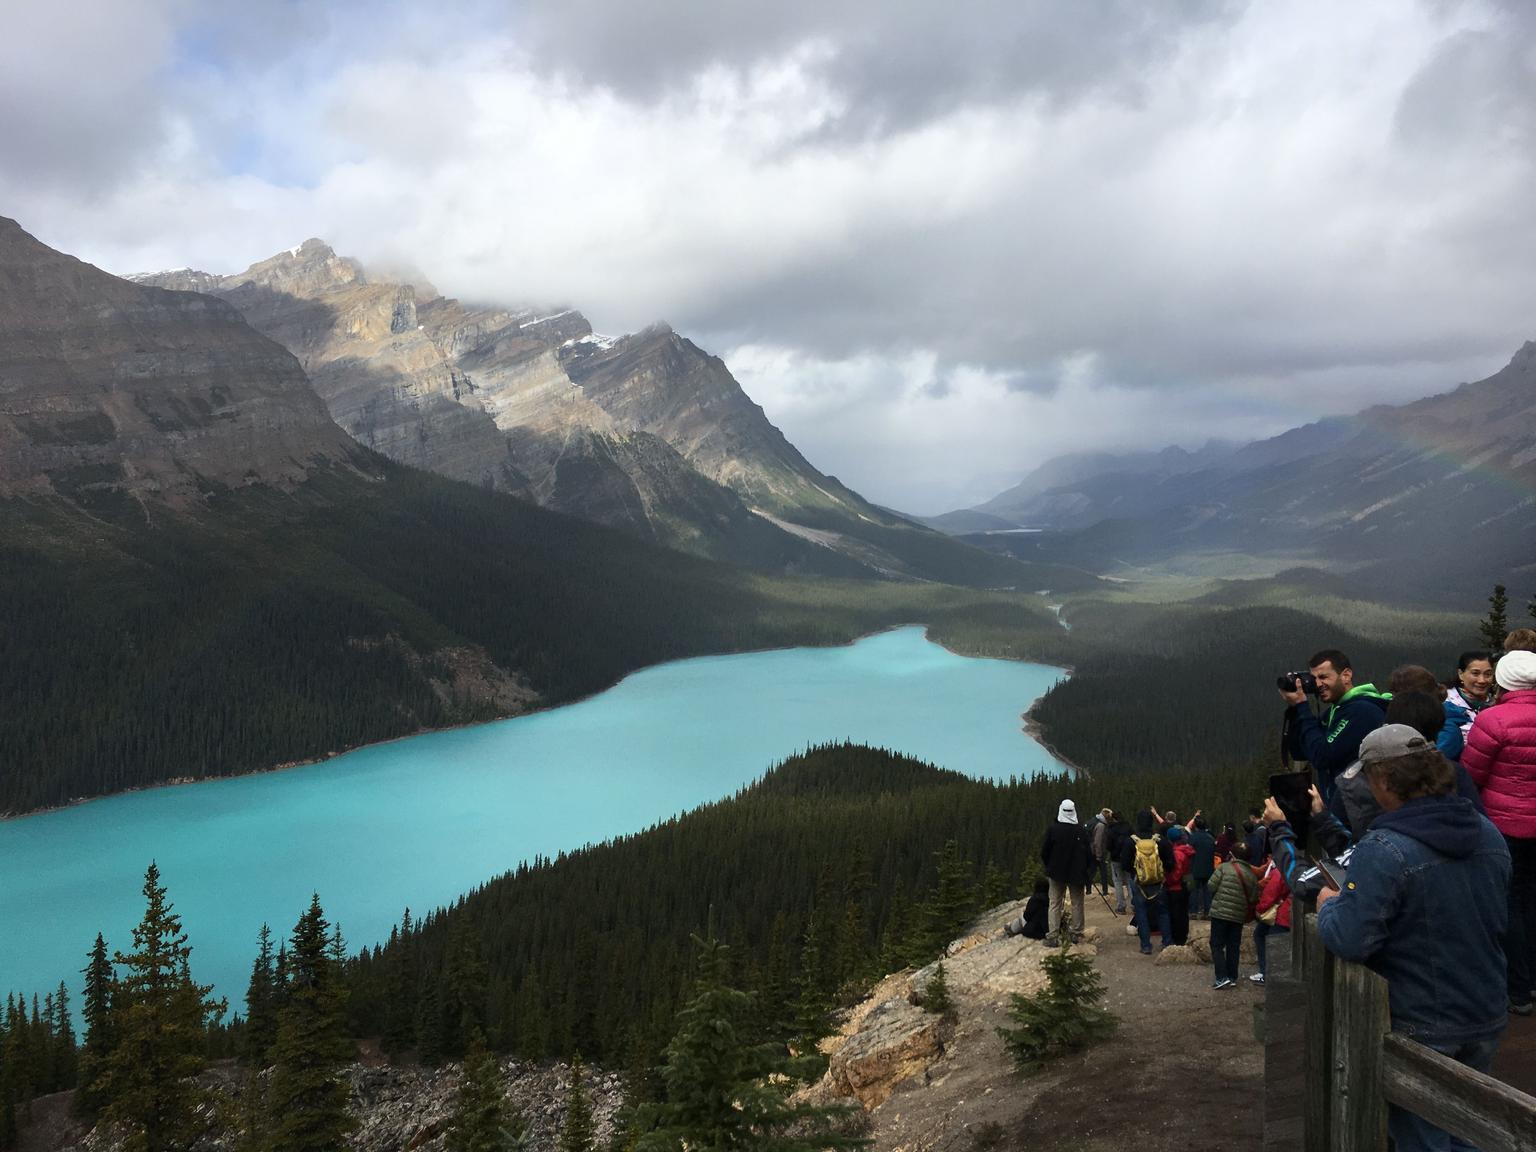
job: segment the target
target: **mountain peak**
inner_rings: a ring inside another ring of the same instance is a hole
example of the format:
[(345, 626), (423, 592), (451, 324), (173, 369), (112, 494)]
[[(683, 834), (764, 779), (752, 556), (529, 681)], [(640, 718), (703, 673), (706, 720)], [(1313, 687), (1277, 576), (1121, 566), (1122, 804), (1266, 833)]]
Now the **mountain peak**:
[(8, 385), (0, 413), (0, 493), (51, 493), (87, 507), (120, 507), (154, 497), (178, 506), (196, 502), (210, 487), (299, 482), (315, 464), (348, 460), (356, 449), (333, 422), (291, 355), (250, 328), (228, 303), (202, 294), (168, 291), (116, 277), (40, 243), (12, 221), (0, 222), (0, 377)]

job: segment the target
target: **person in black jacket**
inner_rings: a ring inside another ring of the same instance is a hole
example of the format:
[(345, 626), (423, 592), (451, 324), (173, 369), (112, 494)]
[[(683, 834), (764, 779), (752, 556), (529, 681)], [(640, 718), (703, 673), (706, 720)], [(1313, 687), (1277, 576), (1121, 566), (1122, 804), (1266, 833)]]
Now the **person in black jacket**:
[(1049, 893), (1048, 931), (1045, 941), (1048, 948), (1062, 944), (1061, 925), (1064, 896), (1069, 894), (1072, 902), (1071, 942), (1081, 940), (1085, 915), (1085, 889), (1092, 876), (1093, 865), (1091, 844), (1087, 832), (1078, 822), (1075, 804), (1069, 799), (1061, 802), (1057, 819), (1047, 832), (1041, 851), (1041, 859), (1045, 867)]
[(1037, 940), (1043, 939), (1047, 933), (1047, 918), (1049, 883), (1044, 877), (1035, 880), (1034, 891), (1028, 899), (1021, 915), (1005, 925), (1005, 934), (1010, 937), (1018, 935)]
[(1127, 873), (1120, 864), (1123, 847), (1132, 834), (1131, 826), (1118, 811), (1113, 811), (1110, 816), (1106, 837), (1105, 854), (1111, 865), (1115, 899), (1114, 913), (1124, 916), (1130, 909), (1131, 902), (1130, 885), (1134, 883), (1134, 873)]

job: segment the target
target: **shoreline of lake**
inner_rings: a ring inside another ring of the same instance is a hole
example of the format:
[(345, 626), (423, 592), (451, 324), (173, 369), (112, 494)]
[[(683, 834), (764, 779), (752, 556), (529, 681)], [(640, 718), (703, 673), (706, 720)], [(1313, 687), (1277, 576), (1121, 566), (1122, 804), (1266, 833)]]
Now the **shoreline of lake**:
[[(806, 649), (827, 650), (850, 647), (870, 638), (911, 627), (922, 627), (925, 639), (952, 654), (967, 659), (996, 659), (1019, 663), (1039, 663), (1020, 656), (985, 656), (963, 652), (932, 636), (930, 624), (919, 620), (889, 625), (838, 643), (781, 645), (764, 648), (746, 648), (681, 657), (635, 668), (610, 684), (577, 697), (482, 719), (420, 729), (384, 739), (342, 747), (314, 757), (221, 774), (177, 777), (100, 794), (73, 798), (64, 803), (20, 811), (0, 813), (0, 824), (83, 807), (97, 801), (148, 792), (275, 774), (324, 764), (342, 756), (372, 748), (378, 748), (427, 735), (465, 730), (569, 707), (588, 701), (616, 688), (635, 675), (685, 661)], [(1041, 734), (1044, 728), (1031, 718), (1035, 701), (1031, 702), (1024, 731), (1058, 761), (1088, 779), (1089, 773), (1060, 754)], [(1039, 665), (1056, 668), (1070, 677), (1072, 667), (1050, 664)]]

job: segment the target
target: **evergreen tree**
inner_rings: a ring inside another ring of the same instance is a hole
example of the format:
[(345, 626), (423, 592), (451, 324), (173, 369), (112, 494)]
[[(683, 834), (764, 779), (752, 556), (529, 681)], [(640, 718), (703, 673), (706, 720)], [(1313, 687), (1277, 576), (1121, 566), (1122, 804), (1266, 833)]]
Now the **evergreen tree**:
[(393, 1058), (416, 1044), (417, 991), (412, 919), (410, 909), (406, 908), (399, 928), (391, 930), (390, 945), (386, 953), (387, 973), (385, 989), (384, 1020), (381, 1041), (382, 1050)]
[(595, 1142), (595, 1129), (590, 1099), (584, 1084), (584, 1065), (578, 1053), (573, 1060), (571, 1070), (571, 1084), (566, 1103), (565, 1117), (557, 1144), (558, 1152), (594, 1152)]
[(113, 989), (111, 1011), (114, 1041), (97, 1084), (105, 1099), (104, 1119), (123, 1133), (126, 1152), (162, 1152), (190, 1147), (207, 1126), (197, 1110), (212, 1097), (195, 1080), (205, 1065), (208, 1027), (224, 1013), (226, 1005), (211, 998), (211, 987), (196, 984), (191, 978), (188, 963), (191, 949), (154, 863), (150, 863), (143, 886), (147, 910), (133, 933), (133, 952), (113, 954), (113, 964), (126, 970)]
[(79, 1061), (79, 1085), (74, 1102), (76, 1112), (87, 1118), (96, 1118), (104, 1104), (100, 1087), (107, 1056), (115, 1045), (111, 1008), (115, 977), (104, 938), (99, 932), (83, 973), (85, 980), (82, 1014), (86, 1029)]
[(444, 1024), (445, 1033), (444, 1054), (450, 1058), (460, 1056), (466, 1049), (467, 1037), (478, 1031), (483, 1037), (486, 1021), (486, 967), (481, 956), (476, 929), (463, 917), (458, 917), (449, 929), (444, 977), (448, 1001)]
[(1479, 633), (1485, 647), (1497, 654), (1502, 650), (1504, 639), (1509, 630), (1507, 618), (1507, 598), (1506, 589), (1503, 584), (1496, 584), (1488, 601), (1490, 606), (1488, 614), (1479, 625)]
[(802, 1052), (819, 1054), (817, 1043), (831, 1032), (832, 997), (826, 988), (825, 967), (819, 945), (820, 934), (815, 927), (816, 914), (813, 910), (811, 926), (807, 930), (801, 956), (796, 1009), (796, 1043)]
[(247, 1011), (242, 1060), (255, 1069), (264, 1069), (269, 1065), (277, 1029), (277, 975), (270, 926), (263, 922), (258, 934), (259, 950), (253, 966), (246, 997)]
[(446, 1137), (447, 1152), (514, 1152), (524, 1145), (524, 1124), (505, 1097), (498, 1064), (477, 1029), (470, 1032), (454, 1110)]
[(750, 1044), (745, 1033), (754, 1013), (750, 995), (724, 984), (724, 948), (714, 940), (697, 942), (700, 950), (698, 976), (693, 997), (679, 1013), (677, 1031), (667, 1048), (663, 1077), (666, 1101), (649, 1109), (648, 1129), (638, 1142), (639, 1152), (680, 1152), (684, 1149), (706, 1149), (716, 1152), (751, 1149), (755, 1152), (820, 1152), (860, 1143), (837, 1132), (833, 1123), (846, 1110), (790, 1103), (789, 1098), (798, 1083), (815, 1074), (816, 1060), (788, 1057), (781, 1043)]
[(267, 1097), (271, 1152), (321, 1152), (338, 1148), (354, 1124), (347, 1112), (348, 1091), (338, 1072), (354, 1056), (354, 1047), (345, 1033), (345, 997), (333, 939), (316, 894), (295, 926), (286, 960), (287, 980), (283, 1005), (279, 1013)]
[(54, 1008), (53, 1038), (54, 1050), (54, 1080), (53, 1089), (57, 1091), (76, 1087), (78, 1072), (78, 1055), (72, 1019), (69, 1010), (69, 995), (65, 982), (61, 981), (53, 998)]
[(998, 1030), (1021, 1073), (1034, 1071), (1051, 1058), (1073, 1051), (1112, 1032), (1117, 1024), (1115, 1017), (1100, 1005), (1104, 992), (1104, 983), (1088, 955), (1065, 948), (1041, 960), (1049, 981), (1046, 988), (1033, 996), (1013, 994), (1010, 1016), (1018, 1027)]
[(937, 855), (937, 886), (922, 907), (920, 929), (921, 959), (928, 959), (940, 953), (966, 926), (976, 911), (977, 896), (971, 863), (962, 856), (957, 841), (949, 840)]
[(953, 1012), (954, 1007), (947, 980), (944, 964), (940, 961), (924, 989), (922, 997), (922, 1008), (931, 1013), (941, 1015)]

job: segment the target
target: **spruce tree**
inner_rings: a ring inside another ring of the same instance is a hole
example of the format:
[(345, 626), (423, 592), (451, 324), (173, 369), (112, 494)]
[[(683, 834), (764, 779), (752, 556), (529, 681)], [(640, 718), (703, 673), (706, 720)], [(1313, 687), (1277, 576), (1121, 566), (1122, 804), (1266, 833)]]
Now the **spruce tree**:
[(78, 1055), (72, 1019), (69, 1010), (69, 997), (66, 983), (61, 981), (54, 997), (54, 1021), (53, 1032), (54, 1054), (54, 1091), (63, 1090), (75, 1087), (78, 1074)]
[(391, 930), (390, 945), (385, 954), (386, 965), (384, 1014), (381, 1047), (388, 1056), (397, 1056), (416, 1044), (417, 984), (415, 961), (415, 943), (410, 909), (406, 908), (399, 928)]
[(943, 962), (939, 961), (923, 992), (921, 1004), (924, 1009), (933, 1014), (944, 1015), (953, 1011), (954, 1007)]
[(1117, 1025), (1116, 1018), (1099, 1004), (1104, 994), (1104, 984), (1089, 955), (1065, 947), (1041, 960), (1049, 981), (1046, 988), (1033, 996), (1013, 994), (1010, 1015), (1017, 1027), (1012, 1029), (998, 1029), (1020, 1072), (1035, 1072), (1046, 1060), (1078, 1049), (1112, 1032)]
[(270, 926), (263, 922), (258, 935), (259, 951), (253, 965), (246, 998), (247, 1012), (242, 1058), (243, 1062), (258, 1070), (266, 1068), (269, 1064), (276, 1035), (278, 1002), (276, 981), (277, 977)]
[(962, 856), (956, 841), (950, 839), (937, 854), (937, 885), (922, 908), (920, 925), (921, 959), (925, 960), (941, 953), (968, 923), (976, 911), (977, 896), (971, 863)]
[(225, 1004), (212, 998), (211, 987), (196, 984), (190, 976), (188, 939), (161, 883), (157, 866), (151, 862), (143, 885), (147, 910), (133, 933), (133, 951), (114, 953), (113, 964), (125, 970), (113, 990), (111, 1011), (114, 1041), (97, 1084), (105, 1100), (104, 1119), (121, 1133), (126, 1152), (163, 1152), (190, 1147), (207, 1127), (198, 1111), (212, 1096), (195, 1082), (205, 1065), (208, 1024), (223, 1015)]
[(1503, 584), (1496, 584), (1492, 594), (1489, 598), (1490, 610), (1479, 626), (1479, 632), (1485, 647), (1497, 655), (1502, 649), (1505, 637), (1509, 631), (1507, 617), (1507, 598), (1506, 589)]
[(667, 1049), (664, 1071), (665, 1101), (650, 1108), (638, 1152), (680, 1152), (684, 1149), (707, 1149), (717, 1152), (752, 1149), (756, 1152), (820, 1152), (861, 1143), (836, 1131), (835, 1120), (847, 1110), (790, 1103), (789, 1097), (798, 1084), (817, 1071), (815, 1059), (788, 1057), (781, 1043), (751, 1044), (746, 1033), (755, 1012), (749, 995), (723, 983), (724, 958), (722, 946), (714, 941), (697, 941), (700, 953), (694, 996), (678, 1015), (678, 1029)]
[(106, 1058), (115, 1044), (111, 1010), (115, 975), (104, 938), (99, 932), (83, 973), (85, 979), (82, 1015), (86, 1028), (79, 1060), (79, 1085), (74, 1100), (75, 1112), (86, 1118), (96, 1118), (104, 1104), (100, 1084), (105, 1068)]
[(573, 1060), (571, 1070), (571, 1086), (566, 1100), (565, 1117), (557, 1144), (558, 1152), (594, 1152), (595, 1142), (595, 1129), (590, 1099), (584, 1084), (584, 1065), (578, 1053)]
[(470, 1032), (454, 1109), (445, 1140), (447, 1152), (514, 1152), (524, 1144), (524, 1126), (521, 1118), (506, 1100), (496, 1059), (486, 1046), (477, 1028)]
[(325, 1152), (339, 1147), (353, 1123), (347, 1111), (348, 1089), (339, 1076), (342, 1068), (356, 1052), (345, 1031), (345, 997), (334, 942), (316, 894), (295, 926), (286, 959), (286, 985), (272, 1055), (273, 1064), (266, 1092), (271, 1152)]

